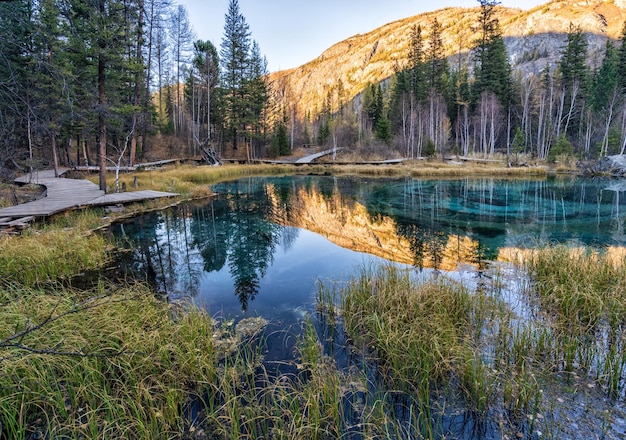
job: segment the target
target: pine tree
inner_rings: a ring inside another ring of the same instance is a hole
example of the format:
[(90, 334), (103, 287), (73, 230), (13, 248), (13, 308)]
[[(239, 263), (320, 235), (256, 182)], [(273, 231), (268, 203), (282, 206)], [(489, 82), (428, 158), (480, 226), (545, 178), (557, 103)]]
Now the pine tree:
[(495, 94), (502, 105), (509, 107), (512, 96), (512, 88), (511, 69), (499, 22), (495, 14), (495, 9), (499, 2), (495, 0), (479, 0), (481, 11), (479, 20), (480, 32), (480, 37), (474, 50), (476, 55), (475, 59), (477, 64), (476, 71), (476, 81), (474, 87), (474, 101), (476, 102), (484, 92), (490, 92)]
[(380, 83), (376, 84), (372, 84), (370, 83), (365, 90), (363, 98), (363, 108), (366, 114), (368, 120), (374, 130), (383, 113), (383, 98), (382, 89)]
[(589, 72), (586, 64), (587, 50), (587, 42), (580, 26), (575, 26), (571, 23), (567, 38), (567, 44), (561, 57), (559, 64), (559, 69), (561, 77), (561, 85), (564, 96), (563, 102), (568, 103), (566, 113), (564, 116), (565, 122), (563, 132), (567, 134), (574, 127), (579, 127), (582, 122), (582, 107), (588, 93)]
[(410, 86), (415, 98), (417, 102), (421, 102), (426, 98), (425, 75), (425, 66), (424, 61), (425, 57), (424, 52), (424, 46), (422, 34), (422, 30), (420, 25), (414, 25), (412, 28), (410, 37), (409, 60), (409, 64), (408, 69), (410, 73)]
[(287, 137), (287, 133), (284, 121), (283, 119), (277, 126), (274, 131), (271, 144), (270, 152), (271, 156), (275, 157), (283, 155), (288, 155), (290, 151), (289, 143)]
[[(199, 40), (194, 43), (194, 57), (192, 61), (192, 68), (190, 76), (191, 84), (191, 88), (187, 92), (187, 100), (194, 125), (194, 141), (199, 145), (208, 147), (211, 140), (212, 132), (211, 127), (214, 123), (216, 119), (214, 110), (217, 106), (217, 87), (219, 79), (219, 60), (216, 49), (210, 41), (205, 41)], [(201, 127), (204, 127), (203, 135), (200, 135)]]
[(246, 132), (247, 112), (246, 82), (248, 77), (250, 60), (249, 56), (251, 45), (249, 26), (240, 11), (238, 0), (230, 0), (225, 19), (224, 34), (221, 45), (220, 58), (222, 65), (222, 86), (224, 90), (225, 108), (224, 108), (227, 127), (232, 141), (233, 149), (237, 150), (239, 137)]
[(185, 7), (179, 4), (173, 11), (170, 17), (170, 30), (169, 34), (172, 41), (172, 54), (175, 65), (175, 79), (176, 77), (174, 127), (175, 132), (177, 133), (182, 130), (183, 116), (183, 101), (181, 84), (184, 72), (187, 67), (188, 54), (191, 49), (194, 37), (194, 33), (191, 27)]
[(389, 109), (389, 116), (391, 128), (392, 131), (402, 130), (404, 135), (407, 132), (406, 127), (407, 125), (408, 115), (411, 109), (411, 98), (410, 100), (411, 89), (409, 81), (409, 69), (405, 70), (400, 70), (395, 72), (392, 78), (391, 85), (391, 93)]
[(386, 143), (387, 143), (391, 140), (391, 136), (390, 123), (386, 115), (382, 114), (378, 119), (376, 123), (376, 138)]
[(63, 89), (63, 85), (70, 82), (70, 72), (64, 56), (65, 48), (62, 42), (60, 24), (60, 12), (58, 6), (54, 0), (42, 0), (39, 6), (39, 15), (36, 31), (32, 40), (33, 46), (31, 63), (32, 98), (30, 108), (39, 123), (38, 126), (41, 138), (50, 146), (52, 160), (55, 172), (58, 176), (59, 160), (57, 148), (59, 135), (63, 124), (64, 117), (69, 111), (67, 95), (68, 91)]
[(264, 142), (265, 130), (265, 121), (266, 113), (269, 97), (269, 86), (266, 80), (267, 70), (267, 60), (261, 54), (260, 49), (256, 41), (253, 41), (250, 54), (249, 67), (246, 79), (246, 89), (248, 116), (247, 126), (249, 127), (249, 131), (248, 135), (258, 144)]
[(567, 44), (559, 62), (559, 66), (562, 78), (563, 86), (567, 89), (571, 89), (577, 83), (583, 89), (587, 88), (588, 74), (586, 63), (587, 49), (588, 45), (581, 27), (577, 25), (570, 24), (570, 28), (567, 37)]
[(593, 77), (591, 95), (591, 104), (594, 111), (599, 112), (605, 109), (611, 100), (611, 96), (619, 86), (619, 78), (618, 74), (619, 66), (619, 55), (611, 41), (607, 40), (605, 47), (605, 54), (602, 64), (597, 72)]
[(144, 68), (143, 62), (138, 56), (137, 48), (140, 5), (139, 0), (70, 0), (64, 10), (64, 18), (69, 27), (67, 43), (74, 81), (75, 112), (80, 113), (80, 120), (87, 131), (83, 135), (93, 135), (89, 127), (98, 127), (95, 133), (98, 154), (100, 189), (106, 190), (106, 165), (112, 160), (107, 153), (114, 153), (118, 165), (130, 145), (130, 139), (137, 129), (136, 114), (139, 110), (139, 106), (135, 105), (136, 87), (143, 88)]
[(29, 108), (30, 96), (30, 91), (27, 86), (29, 74), (27, 62), (29, 54), (25, 49), (28, 45), (28, 41), (32, 38), (33, 26), (31, 19), (33, 12), (31, 2), (0, 2), (0, 175), (4, 166), (11, 164), (16, 168), (19, 145), (27, 145), (29, 150), (29, 156), (32, 157), (32, 143), (30, 139), (32, 115)]
[(626, 36), (626, 22), (624, 22), (622, 28), (620, 39), (620, 45), (618, 51), (618, 79), (620, 87), (621, 87), (622, 93), (626, 93)]
[(612, 42), (607, 40), (605, 48), (605, 55), (601, 66), (595, 75), (593, 79), (591, 91), (591, 107), (601, 123), (604, 129), (602, 143), (600, 150), (600, 156), (607, 155), (609, 148), (609, 139), (610, 129), (619, 103), (622, 97), (619, 75), (619, 55)]
[(448, 73), (448, 65), (445, 55), (441, 33), (442, 29), (436, 17), (432, 20), (427, 58), (428, 72), (428, 82), (431, 93), (438, 93), (445, 96), (446, 92), (446, 81)]

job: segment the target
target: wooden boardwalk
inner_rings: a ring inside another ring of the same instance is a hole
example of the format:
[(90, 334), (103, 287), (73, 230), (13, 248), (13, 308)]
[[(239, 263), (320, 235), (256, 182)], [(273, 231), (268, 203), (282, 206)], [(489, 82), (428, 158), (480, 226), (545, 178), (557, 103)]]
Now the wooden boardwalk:
[(32, 176), (26, 175), (16, 179), (17, 183), (33, 183), (42, 185), (46, 187), (46, 194), (44, 198), (34, 201), (10, 207), (0, 209), (0, 228), (23, 228), (28, 223), (38, 218), (44, 218), (67, 210), (95, 206), (117, 205), (151, 199), (178, 196), (174, 193), (146, 190), (131, 192), (106, 194), (93, 182), (86, 180), (54, 177), (54, 171), (39, 171)]
[[(287, 159), (283, 160), (277, 159), (270, 160), (258, 159), (254, 160), (255, 163), (259, 163), (279, 165), (303, 165), (318, 164), (315, 160), (321, 157), (329, 155), (343, 150), (343, 148), (338, 148), (334, 149), (330, 149), (322, 151), (318, 153), (310, 154), (297, 159)], [(345, 161), (333, 162), (329, 164), (340, 166), (343, 165), (389, 165), (400, 164), (408, 160), (405, 158), (398, 158), (394, 159), (390, 159), (377, 161)], [(224, 161), (234, 161), (234, 159), (224, 159)]]
[(294, 162), (296, 164), (309, 164), (315, 160), (321, 157), (332, 154), (338, 152), (342, 150), (342, 148), (338, 148), (334, 149), (330, 149), (317, 153), (306, 156), (299, 159)]

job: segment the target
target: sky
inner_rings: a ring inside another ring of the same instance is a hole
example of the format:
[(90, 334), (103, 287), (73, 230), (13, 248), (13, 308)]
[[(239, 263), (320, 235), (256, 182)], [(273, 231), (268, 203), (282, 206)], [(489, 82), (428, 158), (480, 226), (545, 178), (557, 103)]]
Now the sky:
[[(452, 6), (465, 7), (478, 7), (478, 0), (302, 0), (239, 0), (240, 12), (245, 18), (250, 30), (252, 39), (257, 41), (261, 52), (267, 59), (270, 72), (296, 67), (315, 59), (325, 50), (334, 44), (354, 35), (368, 32), (387, 23), (421, 13)], [(190, 22), (196, 34), (196, 38), (211, 41), (219, 51), (224, 29), (224, 18), (228, 8), (229, 0), (178, 0), (177, 3), (186, 7)], [(549, 0), (501, 0), (501, 6), (529, 9)]]

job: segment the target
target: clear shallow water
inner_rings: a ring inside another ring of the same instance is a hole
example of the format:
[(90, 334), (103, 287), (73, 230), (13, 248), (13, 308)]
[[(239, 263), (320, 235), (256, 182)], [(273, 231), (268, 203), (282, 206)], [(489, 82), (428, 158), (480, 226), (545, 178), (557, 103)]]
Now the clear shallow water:
[[(144, 215), (111, 228), (114, 235), (132, 250), (119, 265), (132, 275), (149, 281), (156, 290), (172, 299), (189, 298), (214, 316), (237, 319), (260, 315), (270, 320), (265, 361), (280, 364), (293, 355), (293, 344), (305, 315), (313, 313), (318, 281), (342, 282), (362, 267), (390, 260), (426, 272), (434, 270), (451, 271), (448, 275), (471, 288), (479, 283), (475, 269), (485, 267), (484, 260), (502, 260), (512, 251), (530, 249), (542, 244), (559, 242), (622, 249), (626, 246), (623, 224), (626, 219), (626, 184), (608, 180), (588, 180), (502, 181), (491, 179), (466, 179), (438, 181), (404, 179), (386, 180), (303, 176), (278, 178), (251, 178), (215, 185), (216, 197)], [(568, 438), (592, 438), (599, 432), (596, 424), (612, 410), (625, 417), (614, 417), (606, 438), (620, 438), (626, 430), (626, 413), (594, 390), (583, 386), (577, 391), (563, 396), (560, 410), (553, 412), (555, 431)], [(477, 425), (477, 418), (460, 408), (444, 416), (442, 430), (451, 432), (454, 438), (502, 438), (499, 428), (492, 422), (487, 426)], [(506, 302), (524, 320), (525, 307), (512, 279)], [(331, 348), (339, 365), (350, 363), (341, 341)], [(325, 340), (324, 326), (318, 322), (318, 331)], [(536, 432), (531, 438), (543, 438)]]
[(563, 242), (593, 246), (626, 246), (623, 224), (626, 219), (626, 184), (605, 179), (527, 180), (465, 179), (453, 180), (373, 179), (300, 176), (276, 178), (250, 178), (215, 185), (216, 196), (210, 200), (180, 205), (161, 212), (154, 212), (112, 227), (113, 234), (135, 250), (123, 264), (128, 271), (151, 282), (156, 290), (172, 298), (189, 297), (212, 314), (232, 318), (261, 315), (271, 319), (279, 319), (290, 325), (312, 310), (318, 280), (343, 280), (362, 266), (388, 260), (427, 269), (455, 270), (466, 265), (480, 266), (481, 261), (502, 259), (506, 251), (532, 248), (540, 244)]

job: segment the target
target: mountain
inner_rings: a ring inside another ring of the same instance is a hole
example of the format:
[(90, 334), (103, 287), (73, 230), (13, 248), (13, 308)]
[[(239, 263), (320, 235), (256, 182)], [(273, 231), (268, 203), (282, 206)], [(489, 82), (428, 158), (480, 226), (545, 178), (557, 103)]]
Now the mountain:
[[(358, 96), (368, 83), (377, 83), (390, 77), (396, 68), (406, 66), (410, 32), (413, 25), (421, 25), (426, 47), (432, 23), (436, 17), (442, 28), (442, 38), (449, 61), (452, 66), (471, 61), (471, 50), (478, 36), (480, 7), (472, 8), (447, 8), (402, 19), (385, 25), (365, 34), (356, 35), (334, 45), (325, 51), (317, 58), (297, 68), (269, 74), (279, 102), (295, 103), (300, 115), (308, 111), (314, 114), (320, 110), (329, 91), (340, 91), (342, 102), (348, 102)], [(601, 61), (606, 38), (618, 39), (626, 16), (626, 0), (553, 0), (531, 10), (497, 7), (497, 13), (513, 69), (524, 75), (542, 70), (545, 66), (558, 60), (566, 42), (570, 24), (579, 25), (585, 34), (589, 44), (589, 62), (597, 64)]]

